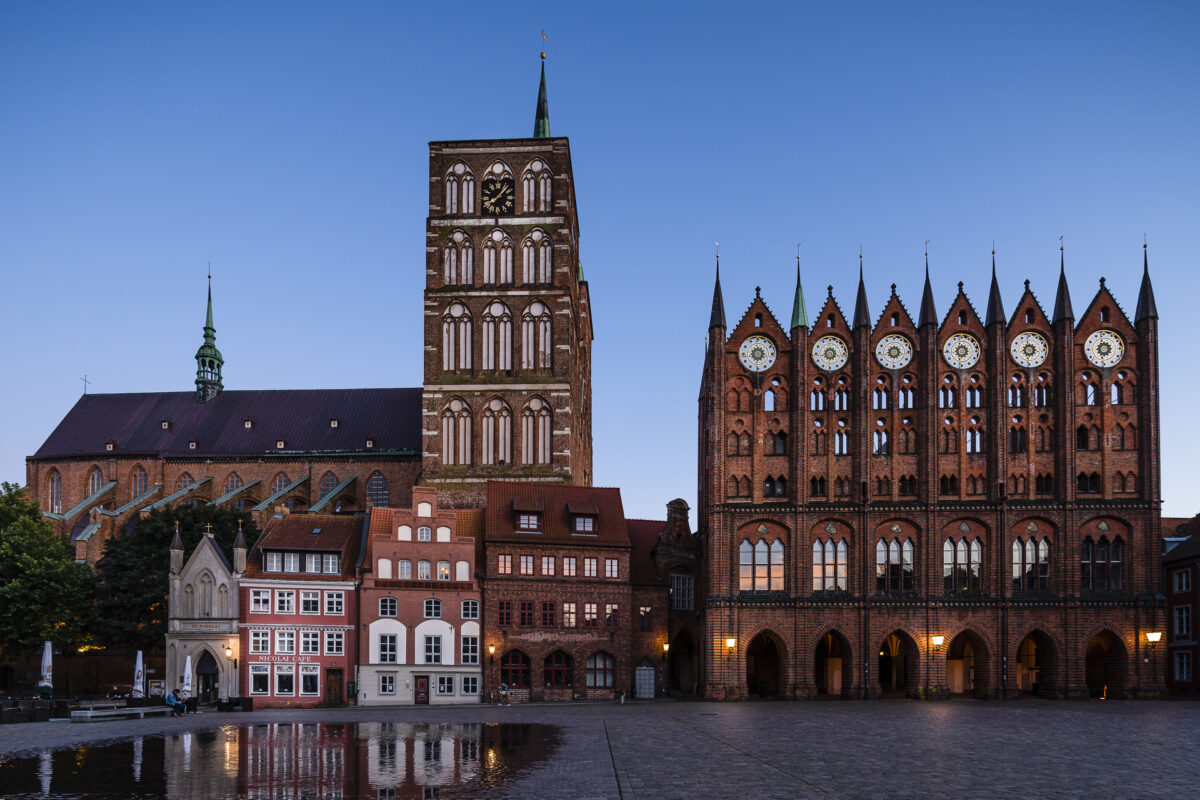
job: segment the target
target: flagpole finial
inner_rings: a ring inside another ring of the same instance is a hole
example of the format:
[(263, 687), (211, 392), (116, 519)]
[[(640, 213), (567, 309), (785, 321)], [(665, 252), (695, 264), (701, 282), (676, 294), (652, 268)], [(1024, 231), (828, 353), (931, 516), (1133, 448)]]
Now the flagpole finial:
[(543, 42), (543, 48), (540, 53), (540, 57), (543, 62), (546, 59), (545, 44), (547, 37), (545, 32), (543, 28), (541, 31), (541, 38)]

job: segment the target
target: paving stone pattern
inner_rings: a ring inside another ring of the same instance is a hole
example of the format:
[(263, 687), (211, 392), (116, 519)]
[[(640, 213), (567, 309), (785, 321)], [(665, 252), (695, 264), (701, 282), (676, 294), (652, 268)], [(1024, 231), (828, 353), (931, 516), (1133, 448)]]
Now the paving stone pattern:
[(562, 739), (551, 757), (487, 792), (489, 798), (610, 798), (621, 800), (671, 798), (924, 798), (928, 797), (1047, 798), (1191, 798), (1200, 782), (1200, 704), (1189, 702), (1072, 702), (1026, 700), (1004, 703), (970, 701), (926, 702), (900, 700), (865, 702), (773, 702), (729, 704), (663, 701), (650, 703), (440, 707), (430, 708), (288, 710), (235, 714), (203, 713), (182, 718), (118, 721), (85, 725), (57, 722), (0, 726), (0, 756), (237, 724), (278, 722), (393, 721), (434, 722), (536, 722), (558, 726)]

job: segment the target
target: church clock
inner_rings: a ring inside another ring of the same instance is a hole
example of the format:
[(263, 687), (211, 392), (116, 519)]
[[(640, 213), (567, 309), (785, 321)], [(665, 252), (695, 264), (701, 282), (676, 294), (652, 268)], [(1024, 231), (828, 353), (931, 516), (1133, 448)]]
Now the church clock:
[(769, 368), (776, 361), (776, 348), (769, 340), (761, 336), (751, 336), (746, 339), (739, 349), (739, 358), (744, 367), (753, 372), (762, 372)]
[(1100, 330), (1091, 334), (1084, 343), (1084, 352), (1089, 361), (1098, 367), (1105, 368), (1111, 367), (1120, 362), (1124, 354), (1124, 342), (1118, 334), (1110, 330)]
[(500, 215), (512, 214), (514, 207), (515, 191), (513, 181), (509, 179), (486, 178), (482, 183), (481, 188), (482, 207), (485, 211), (491, 214)]

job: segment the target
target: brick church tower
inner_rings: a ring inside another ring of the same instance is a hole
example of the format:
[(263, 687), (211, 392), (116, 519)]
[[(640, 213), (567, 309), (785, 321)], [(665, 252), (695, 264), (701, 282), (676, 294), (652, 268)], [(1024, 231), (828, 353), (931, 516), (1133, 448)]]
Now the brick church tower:
[(982, 320), (959, 284), (957, 293), (939, 320), (928, 275), (915, 322), (894, 290), (877, 320), (869, 314), (861, 269), (853, 315), (847, 320), (830, 290), (816, 317), (809, 319), (798, 272), (790, 324), (785, 328), (757, 293), (741, 319), (727, 331), (718, 271), (700, 394), (699, 518), (707, 570), (705, 692), (710, 698), (847, 696), (1150, 696), (1162, 693), (1164, 669), (1152, 635), (1165, 627), (1160, 568), (1157, 316), (1146, 260), (1135, 316), (1130, 321), (1102, 280), (1086, 311), (1076, 319), (1061, 266), (1052, 319), (1047, 317), (1028, 283), (1011, 317), (1006, 317), (994, 270)]
[(587, 486), (592, 482), (591, 407), (591, 320), (588, 290), (578, 252), (579, 228), (568, 138), (551, 136), (543, 64), (532, 138), (430, 143), (429, 208), (426, 231), (425, 354), (422, 425), (424, 483), (438, 487), (447, 506), (483, 508), (486, 500), (485, 481), (496, 479)]

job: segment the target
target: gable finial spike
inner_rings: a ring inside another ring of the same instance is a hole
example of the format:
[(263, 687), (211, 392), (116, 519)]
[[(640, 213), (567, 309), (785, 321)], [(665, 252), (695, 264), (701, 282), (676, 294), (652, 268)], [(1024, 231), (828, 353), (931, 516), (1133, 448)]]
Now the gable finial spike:
[(1024, 287), (1028, 292), (1030, 284), (1030, 280), (1028, 278), (1024, 280)]
[(761, 287), (756, 285), (755, 289), (756, 295), (756, 299), (760, 299), (760, 291)]
[(832, 299), (833, 297), (833, 287), (830, 283), (827, 287), (828, 298)]
[(1102, 275), (1099, 279), (1099, 284), (1102, 289), (1105, 288), (1106, 280), (1107, 279), (1103, 276)]

